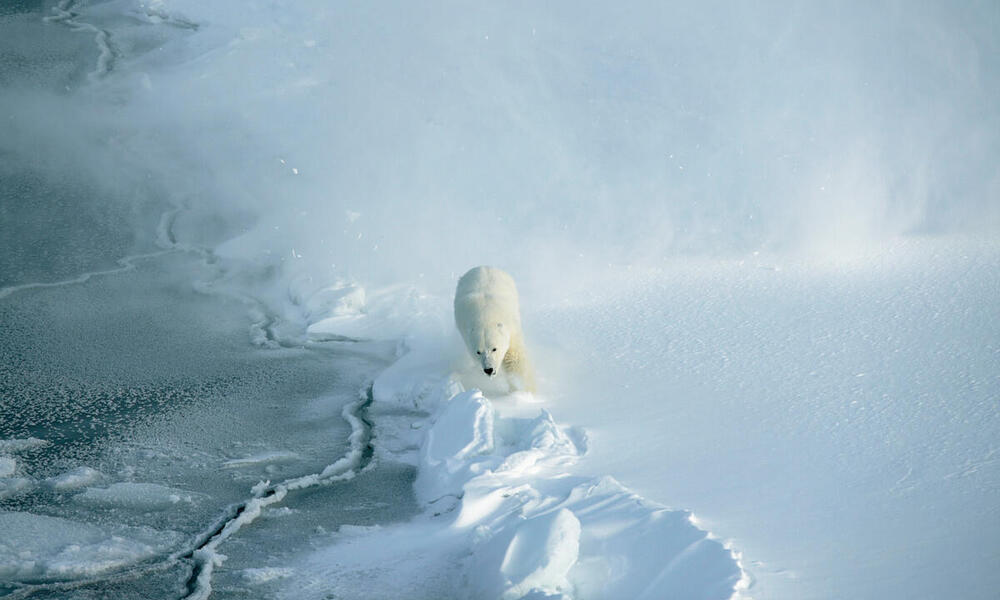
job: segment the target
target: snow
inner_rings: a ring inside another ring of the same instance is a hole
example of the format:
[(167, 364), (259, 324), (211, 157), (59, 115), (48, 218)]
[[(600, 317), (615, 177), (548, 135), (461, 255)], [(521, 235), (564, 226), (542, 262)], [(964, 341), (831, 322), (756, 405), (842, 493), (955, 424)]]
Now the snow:
[[(665, 591), (700, 598), (728, 598), (746, 582), (736, 556), (721, 543), (693, 524), (690, 513), (671, 510), (638, 497), (612, 478), (581, 476), (575, 466), (586, 449), (586, 437), (579, 430), (558, 426), (551, 413), (539, 406), (546, 401), (523, 392), (486, 395), (479, 389), (465, 389), (465, 373), (450, 368), (459, 362), (453, 352), (465, 352), (451, 334), (452, 352), (441, 351), (442, 339), (415, 337), (401, 358), (374, 381), (370, 414), (373, 419), (377, 453), (382, 461), (412, 461), (417, 465), (416, 497), (424, 506), (425, 516), (391, 531), (393, 543), (420, 547), (420, 563), (436, 555), (438, 564), (448, 564), (460, 557), (462, 572), (448, 587), (431, 589), (455, 597), (601, 597), (657, 597)], [(337, 544), (302, 558), (293, 568), (303, 573), (326, 561), (342, 564), (341, 548)], [(414, 568), (414, 559), (394, 558), (375, 568), (382, 578), (397, 582)], [(427, 523), (438, 521), (433, 547), (426, 547)], [(380, 529), (374, 538), (390, 533)]]
[[(887, 252), (849, 265), (783, 264), (779, 272), (752, 263), (690, 264), (640, 273), (616, 273), (600, 283), (582, 306), (553, 306), (536, 319), (538, 336), (578, 352), (579, 366), (552, 384), (563, 388), (552, 410), (586, 429), (592, 440), (587, 468), (619, 477), (644, 495), (697, 509), (700, 522), (741, 549), (755, 578), (754, 597), (897, 597), (902, 594), (986, 597), (991, 577), (985, 570), (999, 512), (991, 498), (1000, 481), (994, 450), (999, 426), (996, 341), (1000, 336), (995, 304), (1000, 256), (996, 243), (928, 240), (903, 242)], [(940, 578), (941, 568), (967, 574), (958, 581)], [(616, 358), (599, 369), (592, 366), (610, 355)]]
[(508, 599), (522, 598), (534, 593), (540, 597), (553, 596), (571, 588), (567, 575), (578, 559), (581, 530), (581, 523), (570, 510), (563, 508), (558, 511), (531, 518), (520, 525), (507, 546), (499, 569), (505, 590), (501, 598)]
[(488, 460), (494, 448), (494, 437), (493, 432), (494, 416), (492, 406), (478, 390), (456, 394), (437, 415), (434, 424), (427, 432), (421, 446), (421, 467), (416, 484), (418, 498), (426, 502), (434, 501), (446, 495), (459, 496), (462, 491), (462, 484), (481, 468), (483, 460)]
[[(1000, 391), (1000, 210), (997, 173), (1000, 73), (995, 7), (779, 3), (721, 7), (692, 2), (582, 3), (258, 3), (115, 0), (58, 4), (39, 39), (86, 36), (88, 67), (61, 65), (56, 94), (25, 75), (0, 89), (0, 192), (4, 193), (0, 309), (12, 332), (3, 338), (4, 437), (0, 442), (0, 501), (0, 586), (21, 586), (92, 578), (153, 560), (194, 598), (235, 597), (249, 585), (263, 596), (295, 598), (431, 597), (544, 598), (993, 598), (998, 585)], [(540, 380), (537, 394), (515, 393), (473, 369), (453, 326), (452, 297), (457, 276), (478, 263), (503, 267), (519, 284), (526, 337)], [(44, 72), (49, 47), (31, 46), (16, 63)], [(390, 364), (375, 376), (360, 355), (392, 348)], [(371, 480), (387, 510), (348, 495)], [(325, 396), (318, 389), (336, 383), (363, 397)], [(1, 17), (4, 35), (26, 21)]]
[[(470, 529), (472, 579), (455, 593), (492, 597), (571, 592), (580, 596), (655, 597), (670, 589), (685, 597), (727, 597), (735, 591), (755, 598), (894, 597), (905, 588), (918, 596), (960, 589), (964, 598), (989, 595), (983, 550), (989, 547), (998, 510), (992, 500), (1000, 480), (995, 446), (1000, 420), (996, 399), (1000, 329), (993, 299), (1000, 288), (1000, 249), (994, 241), (972, 238), (898, 240), (871, 255), (836, 261), (758, 255), (751, 260), (678, 261), (659, 268), (605, 269), (546, 303), (525, 309), (544, 375), (541, 396), (475, 388), (486, 381), (466, 362), (455, 332), (411, 339), (401, 358), (375, 381), (372, 409), (379, 451), (386, 460), (414, 461), (418, 466), (417, 495), (433, 518), (448, 518), (453, 536)], [(961, 564), (971, 572), (964, 582), (942, 581), (934, 568)], [(697, 509), (697, 516), (656, 506), (649, 497)], [(945, 528), (931, 535), (926, 528), (943, 512), (951, 515)], [(535, 555), (518, 552), (521, 539), (534, 539)], [(427, 299), (430, 315), (448, 298)], [(395, 539), (423, 533), (396, 531)], [(436, 542), (446, 550), (463, 544)], [(575, 426), (558, 426), (554, 415)]]

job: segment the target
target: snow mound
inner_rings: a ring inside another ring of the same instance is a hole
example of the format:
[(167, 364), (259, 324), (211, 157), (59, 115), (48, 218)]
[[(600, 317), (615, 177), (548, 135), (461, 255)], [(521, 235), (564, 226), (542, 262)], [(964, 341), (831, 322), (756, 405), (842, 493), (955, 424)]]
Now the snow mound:
[(478, 471), (483, 463), (493, 462), (494, 438), (493, 425), (495, 418), (491, 403), (477, 390), (459, 393), (445, 405), (437, 416), (434, 424), (427, 433), (422, 448), (420, 467), (415, 485), (418, 499), (425, 502), (435, 500), (445, 495), (459, 495), (465, 482)]
[[(307, 328), (308, 339), (313, 341), (395, 340), (430, 328), (439, 329), (443, 323), (450, 323), (450, 317), (447, 313), (436, 309), (427, 294), (412, 286), (392, 286), (369, 293), (357, 285), (340, 283), (311, 294), (303, 302), (305, 316), (311, 323)], [(325, 315), (317, 320), (311, 317)]]
[(0, 539), (0, 576), (3, 580), (36, 583), (90, 577), (126, 566), (161, 554), (180, 541), (182, 536), (176, 532), (149, 528), (119, 527), (111, 530), (62, 518), (19, 512), (0, 512), (0, 531), (4, 532)]
[(373, 386), (374, 403), (369, 411), (374, 420), (377, 452), (387, 459), (408, 461), (417, 466), (416, 495), (431, 519), (444, 519), (447, 532), (466, 541), (460, 544), (469, 550), (463, 560), (463, 593), (471, 597), (514, 599), (541, 598), (731, 598), (746, 580), (735, 554), (708, 533), (694, 525), (691, 513), (669, 509), (638, 497), (610, 477), (591, 477), (574, 472), (579, 459), (586, 451), (586, 437), (580, 432), (558, 425), (550, 412), (539, 408), (536, 417), (524, 416), (539, 399), (523, 393), (491, 398), (478, 389), (464, 390), (460, 375), (450, 372), (446, 354), (432, 345), (411, 345), (403, 356), (379, 376)]
[(153, 483), (139, 483), (121, 482), (113, 484), (106, 488), (90, 488), (74, 497), (75, 501), (85, 504), (125, 508), (135, 510), (155, 511), (169, 509), (182, 503), (191, 504), (195, 502), (198, 494), (193, 493)]
[(0, 477), (5, 478), (12, 476), (15, 472), (17, 467), (16, 459), (5, 456), (0, 456)]
[(571, 587), (566, 576), (578, 560), (581, 530), (581, 524), (572, 511), (564, 508), (526, 520), (516, 529), (513, 538), (507, 546), (500, 569), (506, 591), (502, 597), (512, 599), (521, 598), (533, 594), (557, 595)]

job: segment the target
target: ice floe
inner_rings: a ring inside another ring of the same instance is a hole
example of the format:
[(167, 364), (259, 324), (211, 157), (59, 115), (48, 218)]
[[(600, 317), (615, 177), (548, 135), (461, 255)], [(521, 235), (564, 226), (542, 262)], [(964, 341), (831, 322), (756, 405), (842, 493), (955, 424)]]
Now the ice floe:
[(17, 468), (17, 462), (15, 458), (4, 456), (0, 456), (0, 478), (4, 478), (12, 476), (15, 472)]
[(32, 449), (44, 447), (50, 444), (48, 441), (32, 437), (26, 438), (16, 438), (0, 440), (0, 453), (14, 453)]
[(5, 478), (0, 478), (0, 499), (5, 499), (28, 491), (34, 488), (35, 483), (33, 479), (21, 477), (7, 477)]
[(242, 578), (249, 584), (258, 585), (278, 579), (292, 577), (295, 573), (294, 569), (271, 567), (265, 567), (261, 568), (250, 568), (244, 569), (241, 573)]
[(63, 518), (14, 511), (0, 513), (0, 576), (4, 580), (13, 580), (28, 583), (57, 581), (95, 576), (163, 553), (179, 542), (182, 536), (175, 532), (143, 527), (102, 527)]
[(43, 482), (47, 487), (59, 491), (66, 491), (89, 486), (99, 481), (103, 478), (103, 474), (99, 471), (87, 466), (80, 466), (59, 475), (48, 478)]
[(111, 485), (106, 488), (90, 488), (72, 498), (82, 504), (115, 507), (135, 510), (154, 511), (172, 508), (180, 504), (190, 504), (195, 502), (200, 494), (152, 483), (119, 482)]

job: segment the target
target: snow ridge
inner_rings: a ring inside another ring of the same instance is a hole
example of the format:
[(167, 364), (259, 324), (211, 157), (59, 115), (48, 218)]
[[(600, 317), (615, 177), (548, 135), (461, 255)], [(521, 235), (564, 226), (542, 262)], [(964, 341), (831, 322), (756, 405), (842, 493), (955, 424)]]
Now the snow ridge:
[(583, 431), (557, 424), (550, 411), (539, 409), (530, 416), (532, 405), (540, 400), (525, 392), (506, 393), (464, 388), (461, 374), (452, 370), (441, 348), (408, 341), (400, 359), (375, 379), (371, 409), (377, 453), (389, 460), (401, 460), (417, 465), (415, 492), (429, 519), (437, 521), (465, 552), (458, 596), (510, 600), (526, 598), (711, 598), (723, 600), (737, 597), (750, 581), (733, 550), (697, 526), (690, 512), (670, 509), (637, 496), (612, 478), (580, 475), (574, 467), (587, 450), (587, 438)]

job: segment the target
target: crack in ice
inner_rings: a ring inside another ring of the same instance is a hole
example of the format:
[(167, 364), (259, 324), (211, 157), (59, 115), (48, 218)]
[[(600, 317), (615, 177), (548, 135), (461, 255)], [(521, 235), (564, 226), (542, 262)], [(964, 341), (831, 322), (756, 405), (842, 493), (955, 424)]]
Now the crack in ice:
[(52, 10), (54, 15), (42, 18), (44, 22), (59, 23), (65, 25), (76, 31), (89, 31), (95, 34), (95, 42), (99, 51), (96, 67), (88, 76), (91, 81), (104, 77), (113, 70), (114, 64), (118, 54), (111, 40), (111, 35), (109, 31), (76, 19), (80, 14), (72, 11), (78, 0), (61, 0)]
[(321, 472), (292, 478), (273, 486), (268, 482), (260, 482), (251, 489), (254, 497), (237, 506), (233, 515), (206, 535), (201, 536), (203, 541), (192, 550), (183, 555), (183, 559), (193, 560), (195, 566), (187, 582), (187, 593), (182, 600), (206, 600), (212, 592), (211, 580), (214, 569), (225, 561), (226, 556), (217, 551), (220, 546), (243, 527), (255, 521), (266, 507), (281, 502), (289, 492), (316, 486), (327, 485), (352, 479), (359, 473), (369, 468), (373, 454), (371, 443), (371, 424), (363, 417), (363, 412), (372, 403), (372, 393), (370, 385), (367, 394), (359, 400), (344, 407), (342, 415), (351, 425), (352, 430), (349, 436), (350, 449), (342, 458), (324, 468)]

